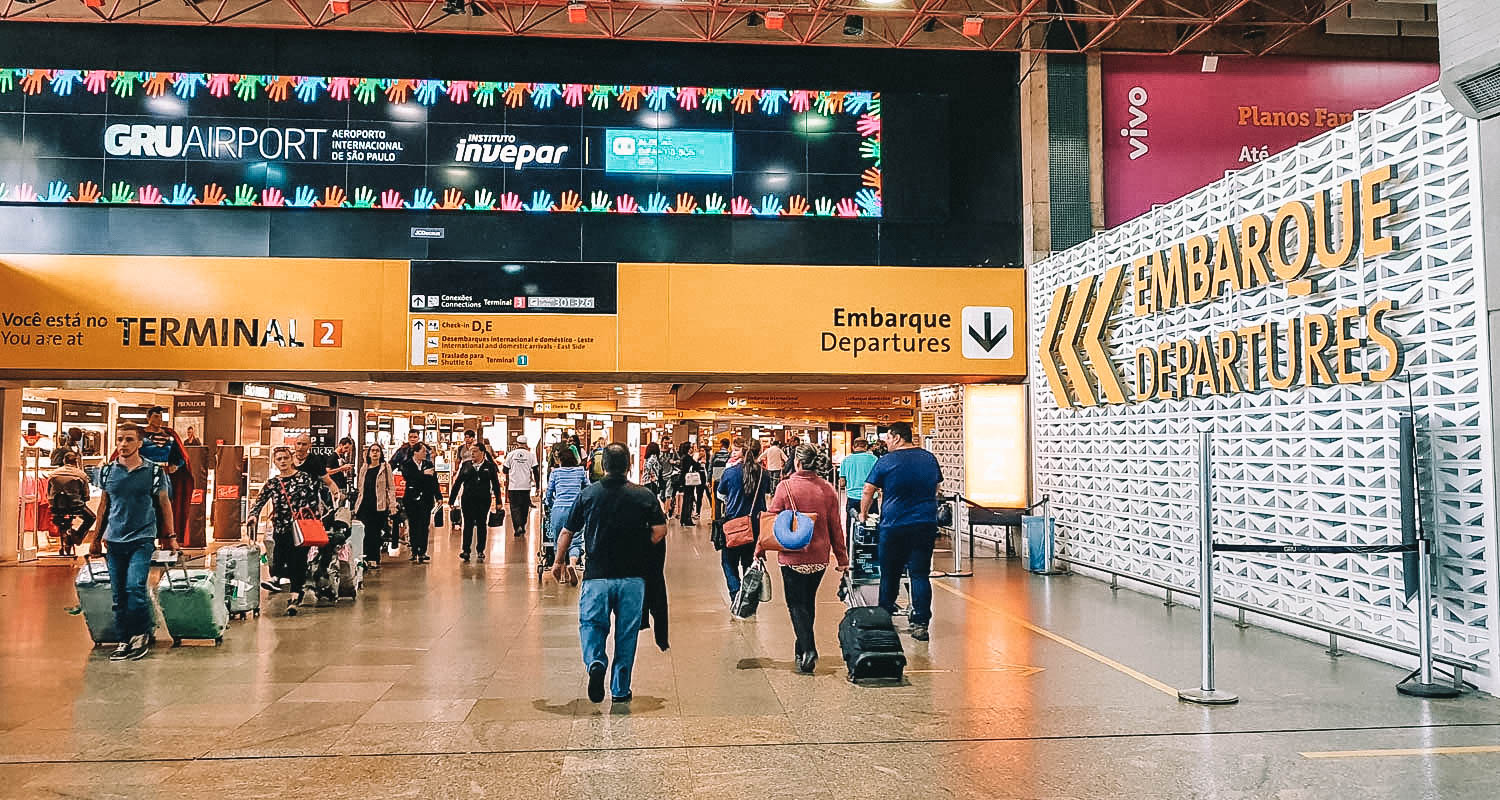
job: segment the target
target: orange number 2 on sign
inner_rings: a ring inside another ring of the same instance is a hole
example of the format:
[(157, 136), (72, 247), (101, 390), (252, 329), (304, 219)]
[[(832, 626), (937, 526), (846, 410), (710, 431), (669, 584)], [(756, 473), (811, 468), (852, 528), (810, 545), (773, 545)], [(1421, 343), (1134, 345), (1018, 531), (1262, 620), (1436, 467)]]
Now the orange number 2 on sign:
[(313, 325), (315, 333), (313, 347), (342, 347), (342, 334), (343, 320), (314, 319)]

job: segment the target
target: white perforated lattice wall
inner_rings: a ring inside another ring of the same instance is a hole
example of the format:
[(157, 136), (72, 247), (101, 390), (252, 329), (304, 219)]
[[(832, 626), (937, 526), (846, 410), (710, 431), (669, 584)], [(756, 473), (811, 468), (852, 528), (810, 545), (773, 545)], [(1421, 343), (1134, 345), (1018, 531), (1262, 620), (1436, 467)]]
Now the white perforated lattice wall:
[[(1436, 89), (1427, 89), (1235, 174), (1035, 266), (1029, 276), (1031, 342), (1040, 342), (1053, 291), (1167, 245), (1300, 198), (1389, 163), (1398, 171), (1391, 190), (1401, 209), (1388, 226), (1401, 242), (1398, 251), (1321, 274), (1312, 295), (1292, 298), (1280, 283), (1145, 317), (1134, 316), (1128, 288), (1111, 321), (1110, 351), (1128, 389), (1135, 389), (1135, 348), (1389, 299), (1402, 305), (1388, 323), (1405, 350), (1405, 372), (1389, 382), (1246, 393), (1060, 410), (1033, 349), (1035, 493), (1050, 495), (1062, 554), (1081, 561), (1191, 587), (1197, 585), (1196, 431), (1210, 429), (1214, 437), (1214, 535), (1218, 540), (1263, 543), (1391, 543), (1398, 542), (1397, 421), (1411, 401), (1426, 451), (1423, 498), (1438, 545), (1436, 648), (1491, 666), (1480, 682), (1494, 688), (1496, 521), (1489, 465), (1489, 365), (1484, 313), (1475, 148), (1469, 123), (1450, 108)], [(1415, 645), (1417, 619), (1404, 603), (1399, 558), (1373, 555), (1218, 555), (1217, 594)]]

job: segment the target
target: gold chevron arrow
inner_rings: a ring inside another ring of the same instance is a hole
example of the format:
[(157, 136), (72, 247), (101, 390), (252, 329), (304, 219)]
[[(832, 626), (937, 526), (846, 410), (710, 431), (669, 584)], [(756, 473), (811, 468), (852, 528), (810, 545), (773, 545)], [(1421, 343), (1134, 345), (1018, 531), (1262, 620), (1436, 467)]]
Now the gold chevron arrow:
[(1073, 406), (1054, 354), (1054, 347), (1059, 325), (1070, 293), (1070, 287), (1066, 285), (1057, 288), (1054, 294), (1045, 325), (1038, 347), (1038, 356), (1057, 404), (1060, 408), (1069, 409)]
[(1107, 271), (1103, 276), (1102, 285), (1093, 299), (1083, 346), (1093, 366), (1094, 374), (1108, 403), (1125, 403), (1125, 394), (1114, 367), (1104, 347), (1104, 337), (1107, 332), (1108, 321), (1118, 300), (1125, 266), (1118, 266)]
[(1098, 401), (1084, 366), (1081, 354), (1077, 346), (1081, 326), (1085, 318), (1085, 313), (1089, 299), (1093, 294), (1096, 276), (1088, 276), (1078, 285), (1068, 309), (1061, 333), (1062, 337), (1059, 352), (1063, 364), (1071, 375), (1072, 384), (1078, 395), (1078, 404), (1086, 407), (1098, 405)]

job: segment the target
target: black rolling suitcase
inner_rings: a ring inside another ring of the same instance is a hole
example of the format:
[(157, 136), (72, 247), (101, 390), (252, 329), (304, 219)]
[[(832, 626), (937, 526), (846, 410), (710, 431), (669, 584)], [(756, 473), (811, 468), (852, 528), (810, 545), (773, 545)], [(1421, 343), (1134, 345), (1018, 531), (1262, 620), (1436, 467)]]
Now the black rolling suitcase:
[[(890, 613), (878, 606), (850, 605), (839, 625), (839, 641), (850, 681), (878, 680), (903, 681), (906, 659)], [(846, 592), (846, 597), (853, 604), (857, 595), (853, 590)]]

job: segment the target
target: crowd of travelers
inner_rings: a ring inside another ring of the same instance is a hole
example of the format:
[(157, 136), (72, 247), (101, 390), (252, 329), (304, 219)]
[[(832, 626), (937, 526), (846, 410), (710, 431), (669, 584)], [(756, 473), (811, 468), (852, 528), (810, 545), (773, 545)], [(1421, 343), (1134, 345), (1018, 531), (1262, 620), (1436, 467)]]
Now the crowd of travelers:
[[(256, 539), (258, 517), (268, 510), (270, 573), (262, 588), (288, 597), (284, 613), (294, 616), (306, 601), (310, 552), (298, 537), (298, 519), (342, 514), (363, 524), (362, 566), (375, 572), (403, 529), (411, 564), (428, 564), (432, 527), (445, 528), (444, 511), (462, 534), (458, 559), (484, 561), (490, 528), (501, 528), (508, 510), (515, 537), (527, 536), (533, 498), (540, 497), (544, 564), (560, 585), (579, 585), (580, 638), (590, 701), (629, 702), (637, 636), (650, 627), (659, 648), (668, 649), (665, 568), (668, 519), (695, 533), (703, 520), (719, 557), (731, 607), (774, 550), (794, 639), (794, 664), (799, 671), (813, 673), (819, 656), (814, 627), (820, 588), (831, 565), (840, 575), (850, 568), (849, 532), (869, 525), (878, 510), (880, 581), (878, 606), (895, 614), (903, 578), (910, 585), (909, 636), (925, 642), (932, 616), (931, 559), (937, 533), (939, 469), (937, 458), (914, 442), (910, 424), (895, 422), (875, 445), (858, 438), (835, 472), (827, 449), (789, 436), (784, 442), (722, 437), (713, 449), (684, 442), (673, 448), (650, 442), (643, 455), (640, 485), (628, 479), (633, 455), (625, 445), (599, 439), (586, 449), (577, 436), (565, 438), (545, 451), (546, 478), (524, 435), (503, 455), (470, 430), (451, 454), (452, 479), (445, 499), (436, 473), (434, 448), (415, 430), (389, 458), (378, 443), (359, 450), (347, 437), (326, 457), (314, 453), (305, 434), (271, 451), (272, 473), (249, 508), (247, 526)], [(117, 428), (116, 452), (99, 477), (103, 491), (91, 553), (104, 551), (112, 582), (117, 624), (124, 640), (111, 659), (141, 659), (149, 649), (151, 613), (146, 581), (154, 549), (177, 550), (171, 466), (146, 457), (151, 430), (125, 423)], [(776, 545), (783, 513), (811, 522), (806, 542), (795, 549)], [(97, 521), (64, 501), (54, 505), (80, 541)], [(88, 479), (64, 454), (58, 495), (68, 494), (70, 482)], [(762, 529), (776, 519), (777, 535)]]

